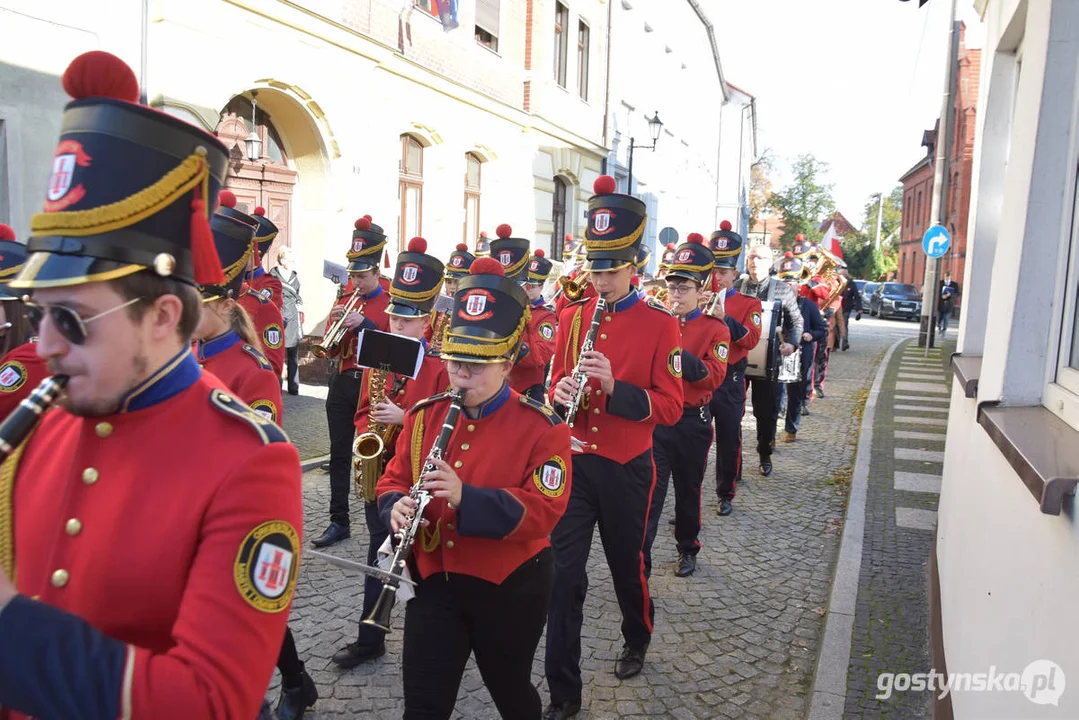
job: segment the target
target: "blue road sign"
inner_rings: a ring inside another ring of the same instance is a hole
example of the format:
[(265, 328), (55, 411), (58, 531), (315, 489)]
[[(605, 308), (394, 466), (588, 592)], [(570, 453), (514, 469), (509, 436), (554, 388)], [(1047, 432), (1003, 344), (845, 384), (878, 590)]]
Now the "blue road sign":
[(949, 233), (945, 227), (939, 224), (931, 227), (925, 232), (922, 242), (922, 249), (929, 258), (939, 258), (944, 256), (947, 252), (950, 246), (951, 239)]

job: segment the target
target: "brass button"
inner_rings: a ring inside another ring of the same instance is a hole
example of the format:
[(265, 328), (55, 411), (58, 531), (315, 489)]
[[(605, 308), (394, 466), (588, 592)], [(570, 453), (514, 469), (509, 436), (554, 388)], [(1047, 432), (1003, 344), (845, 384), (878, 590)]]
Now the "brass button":
[(602, 333), (600, 336), (601, 341), (602, 340), (606, 340), (608, 339), (608, 335), (606, 333)]
[(467, 430), (470, 432), (474, 432), (475, 430), (475, 426), (474, 424), (470, 424), (467, 426)]
[(595, 444), (591, 444), (590, 447), (590, 449), (594, 451), (597, 450), (597, 445)]
[(606, 322), (610, 322), (612, 319), (613, 318), (609, 315), (608, 315), (604, 317), (604, 321)]
[(453, 523), (447, 523), (446, 528), (451, 531), (455, 529), (455, 527)]
[(598, 427), (593, 426), (591, 429), (592, 432), (599, 432), (599, 431)]
[(51, 583), (55, 588), (62, 588), (66, 586), (69, 580), (69, 572), (63, 569), (59, 569), (52, 574)]
[(84, 470), (82, 474), (83, 482), (87, 485), (93, 485), (99, 480), (99, 472), (95, 468), (89, 467)]
[(466, 451), (470, 449), (470, 444), (466, 443), (465, 443), (461, 445), (461, 450)]
[(96, 425), (95, 430), (98, 437), (103, 438), (109, 437), (113, 431), (113, 427), (111, 423), (105, 422), (101, 422)]
[(598, 396), (602, 395), (602, 390), (596, 390), (595, 395)]
[(595, 413), (593, 414), (599, 415), (601, 411), (600, 410), (599, 408), (594, 408), (593, 412)]
[(463, 462), (459, 460), (454, 463), (454, 468), (460, 469), (463, 465)]
[(81, 520), (74, 518), (68, 520), (65, 527), (66, 533), (70, 536), (77, 536), (81, 532), (82, 526)]
[(448, 549), (452, 549), (455, 545), (454, 541), (450, 540), (446, 541), (446, 546)]

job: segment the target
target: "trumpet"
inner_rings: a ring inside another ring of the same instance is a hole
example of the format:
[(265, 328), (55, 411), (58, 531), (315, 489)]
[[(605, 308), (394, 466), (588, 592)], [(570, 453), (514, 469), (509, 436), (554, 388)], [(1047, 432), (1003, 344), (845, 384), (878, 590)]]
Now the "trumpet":
[(348, 329), (344, 324), (345, 320), (350, 313), (357, 310), (357, 305), (359, 304), (358, 312), (362, 312), (366, 304), (365, 300), (361, 302), (360, 292), (355, 291), (350, 297), (344, 308), (343, 313), (325, 334), (321, 343), (312, 345), (311, 352), (315, 357), (324, 358), (336, 353)]
[(558, 282), (562, 289), (563, 295), (568, 299), (575, 302), (581, 298), (589, 282), (590, 271), (584, 271), (573, 280), (568, 276), (563, 276), (558, 278)]

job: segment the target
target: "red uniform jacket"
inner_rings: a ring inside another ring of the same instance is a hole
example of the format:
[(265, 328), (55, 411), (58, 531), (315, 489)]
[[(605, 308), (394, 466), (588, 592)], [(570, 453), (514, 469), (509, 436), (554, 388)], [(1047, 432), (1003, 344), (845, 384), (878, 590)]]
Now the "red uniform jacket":
[[(683, 392), (681, 378), (681, 349), (678, 323), (668, 310), (654, 301), (641, 298), (632, 288), (629, 295), (615, 303), (603, 314), (594, 347), (610, 360), (615, 380), (614, 394), (606, 398), (597, 381), (589, 381), (577, 415), (573, 435), (586, 446), (585, 452), (594, 453), (620, 463), (625, 463), (651, 449), (654, 425), (673, 425), (681, 418), (683, 407)], [(570, 306), (560, 316), (551, 376), (551, 398), (559, 380), (572, 372), (577, 363), (580, 347), (586, 338), (598, 299), (590, 299)]]
[[(377, 289), (363, 299), (357, 309), (366, 318), (360, 327), (380, 330), (384, 332), (389, 332), (389, 320), (386, 312), (389, 302), (389, 295), (380, 285)], [(334, 352), (329, 356), (338, 359), (338, 371), (342, 372), (357, 369), (356, 358), (358, 349), (357, 342), (357, 328), (347, 330), (342, 341)], [(352, 295), (344, 295), (335, 303), (334, 308), (344, 308)], [(333, 325), (333, 320), (328, 319), (324, 333)]]
[[(256, 718), (281, 646), (298, 569), (303, 516), (299, 454), (281, 430), (228, 393), (216, 377), (203, 372), (188, 349), (126, 396), (121, 411), (105, 417), (76, 417), (58, 408), (52, 409), (5, 469), (15, 471), (14, 508), (15, 583), (20, 594), (0, 614), (0, 700), (13, 710), (40, 717), (151, 718)], [(20, 706), (12, 707), (12, 686), (19, 689)]]
[(510, 384), (513, 390), (523, 393), (535, 385), (541, 385), (545, 382), (547, 365), (550, 361), (554, 352), (557, 319), (552, 309), (540, 300), (531, 306), (531, 318), (522, 335), (522, 341), (528, 346), (528, 352), (513, 368), (510, 375)]
[[(419, 532), (414, 550), (417, 569), (423, 579), (439, 571), (470, 575), (498, 584), (530, 558), (550, 545), (548, 538), (566, 508), (571, 492), (570, 432), (550, 408), (514, 393), (506, 386), (480, 409), (480, 417), (468, 418), (463, 411), (442, 458), (454, 468), (464, 484), (461, 503), (454, 511), (443, 498), (432, 499), (423, 515), (431, 524)], [(377, 486), (379, 507), (388, 526), (388, 510), (415, 483), (450, 407), (449, 395), (441, 394), (418, 403), (408, 413), (397, 446), (400, 451), (389, 463)]]
[(730, 352), (727, 361), (728, 365), (733, 365), (746, 358), (748, 352), (756, 346), (761, 337), (761, 302), (756, 298), (744, 295), (733, 289), (727, 290), (724, 302), (725, 321), (730, 333), (731, 343)]
[(284, 335), (283, 329), (284, 323), (281, 311), (278, 307), (250, 287), (246, 287), (237, 300), (242, 307), (248, 312), (263, 346), (262, 351), (270, 362), (275, 372), (280, 378), (285, 360)]
[(14, 348), (0, 360), (0, 421), (7, 417), (24, 398), (28, 396), (49, 373), (45, 361), (38, 357), (36, 350), (37, 344), (35, 340)]
[[(435, 355), (428, 354), (424, 358), (416, 378), (400, 377), (388, 372), (386, 376), (386, 398), (406, 411), (420, 401), (446, 391), (450, 384), (448, 375), (440, 358)], [(354, 420), (357, 433), (367, 432), (369, 422), (368, 415), (370, 410), (369, 397), (370, 375), (371, 369), (364, 369), (357, 409)], [(395, 449), (391, 447), (386, 450), (391, 456)]]
[(282, 285), (279, 279), (268, 273), (261, 267), (257, 267), (252, 276), (247, 282), (250, 287), (264, 298), (270, 301), (281, 311), (283, 301), (282, 292)]
[(825, 285), (819, 284), (820, 277), (813, 279), (819, 283), (811, 287), (807, 284), (804, 284), (799, 287), (799, 294), (817, 304), (819, 309), (824, 309), (824, 304), (830, 292), (830, 288)]
[(283, 409), (280, 379), (264, 355), (251, 345), (243, 342), (241, 337), (231, 330), (222, 335), (197, 344), (197, 357), (204, 369), (215, 375), (237, 397), (259, 414), (281, 426)]
[(730, 333), (726, 323), (703, 313), (696, 308), (684, 318), (679, 318), (683, 350), (682, 367), (682, 377), (685, 407), (701, 407), (709, 404), (713, 391), (721, 385), (726, 375), (727, 363), (730, 347)]

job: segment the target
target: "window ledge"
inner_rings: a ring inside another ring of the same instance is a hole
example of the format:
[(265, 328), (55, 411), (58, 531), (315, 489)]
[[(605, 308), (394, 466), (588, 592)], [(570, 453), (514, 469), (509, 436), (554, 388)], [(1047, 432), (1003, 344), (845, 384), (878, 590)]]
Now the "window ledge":
[(990, 403), (980, 403), (976, 418), (1039, 503), (1041, 512), (1059, 516), (1066, 496), (1074, 493), (1079, 480), (1079, 433), (1044, 407), (1006, 407)]
[(976, 398), (982, 362), (982, 356), (966, 355), (959, 353), (953, 353), (951, 357), (951, 365), (955, 377), (958, 381), (963, 390), (965, 397), (970, 398)]

